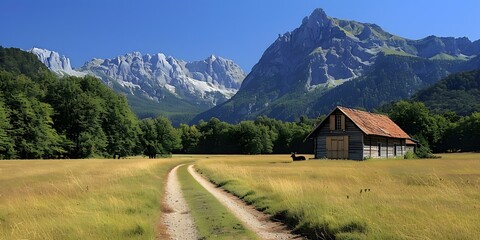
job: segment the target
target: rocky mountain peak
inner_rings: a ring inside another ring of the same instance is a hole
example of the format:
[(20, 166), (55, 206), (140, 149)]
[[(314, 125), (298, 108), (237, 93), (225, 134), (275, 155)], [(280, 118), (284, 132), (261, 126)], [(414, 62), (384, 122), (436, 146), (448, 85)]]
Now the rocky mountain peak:
[(216, 60), (216, 56), (213, 54), (211, 55), (206, 59), (210, 62), (214, 62)]
[(311, 13), (311, 15), (303, 19), (301, 26), (292, 32), (292, 35), (297, 35), (297, 38), (301, 39), (307, 47), (310, 45), (318, 44), (323, 40), (333, 35), (337, 38), (342, 38), (346, 36), (340, 29), (333, 19), (326, 15), (326, 13), (322, 9), (318, 8)]
[(305, 24), (313, 27), (314, 26), (318, 26), (322, 27), (328, 25), (326, 24), (330, 24), (332, 19), (325, 13), (323, 9), (319, 8), (316, 8), (310, 15), (310, 16), (305, 17), (302, 21), (302, 25), (304, 25)]
[(35, 47), (27, 51), (32, 53), (37, 56), (40, 61), (52, 71), (61, 76), (69, 75), (78, 76), (84, 76), (85, 74), (79, 72), (72, 69), (69, 59), (63, 55), (61, 55), (57, 52), (39, 48)]
[[(431, 36), (418, 40), (411, 40), (396, 36), (385, 31), (378, 25), (369, 23), (362, 23), (354, 21), (337, 19), (329, 17), (321, 8), (314, 10), (311, 14), (303, 19), (302, 23), (298, 28), (279, 37), (266, 51), (256, 66), (276, 66), (257, 70), (264, 77), (272, 77), (280, 75), (275, 77), (283, 90), (291, 87), (293, 76), (285, 77), (289, 74), (295, 74), (290, 69), (297, 69), (300, 64), (307, 76), (301, 81), (296, 81), (292, 84), (299, 85), (308, 91), (320, 88), (338, 86), (345, 82), (362, 75), (366, 69), (374, 63), (379, 54), (389, 54), (415, 56), (423, 58), (450, 59), (466, 60), (475, 56), (480, 44), (473, 44), (466, 38), (442, 38)], [(259, 77), (254, 75), (255, 71), (252, 71), (252, 76), (246, 78), (244, 87), (257, 87), (252, 82)]]
[(81, 68), (82, 71), (98, 76), (110, 85), (115, 82), (126, 88), (130, 89), (130, 93), (134, 94), (139, 92), (144, 96), (156, 101), (160, 101), (168, 92), (178, 98), (200, 105), (213, 106), (230, 98), (237, 92), (245, 76), (245, 74), (239, 66), (232, 61), (213, 55), (210, 56), (204, 60), (189, 62), (183, 61), (170, 56), (166, 56), (162, 53), (152, 54), (143, 54), (139, 52), (132, 52), (110, 59), (106, 59), (101, 62), (98, 59), (87, 63)]

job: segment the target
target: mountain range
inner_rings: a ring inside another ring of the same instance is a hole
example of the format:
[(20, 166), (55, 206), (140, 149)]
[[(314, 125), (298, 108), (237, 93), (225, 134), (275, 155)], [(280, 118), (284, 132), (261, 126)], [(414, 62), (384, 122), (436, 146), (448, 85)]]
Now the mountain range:
[(226, 122), (235, 122), (263, 115), (289, 121), (297, 119), (302, 115), (313, 117), (328, 113), (335, 105), (341, 105), (371, 110), (391, 101), (407, 98), (419, 90), (434, 83), (452, 73), (480, 68), (479, 54), (480, 50), (480, 41), (471, 41), (467, 38), (439, 37), (431, 36), (418, 40), (411, 40), (387, 32), (377, 25), (337, 19), (327, 16), (322, 9), (316, 9), (310, 16), (305, 18), (297, 29), (279, 36), (277, 40), (267, 48), (262, 57), (247, 76), (237, 94), (227, 101), (197, 116), (191, 123), (216, 117)]
[(152, 117), (159, 114), (167, 115), (173, 118), (177, 117), (178, 121), (182, 121), (229, 99), (237, 92), (245, 76), (244, 71), (233, 61), (212, 55), (204, 60), (188, 62), (158, 53), (153, 55), (136, 52), (130, 53), (110, 59), (93, 59), (77, 69), (73, 69), (68, 58), (54, 51), (44, 49), (34, 48), (28, 51), (34, 54), (51, 70), (61, 76), (79, 76), (92, 75), (102, 79), (104, 83), (119, 92), (125, 93), (134, 111), (141, 117)]
[(82, 76), (88, 74), (97, 76), (117, 92), (125, 93), (130, 104), (140, 118), (151, 117), (160, 114), (167, 115), (175, 123), (185, 122), (196, 123), (200, 120), (208, 120), (213, 117), (232, 123), (255, 118), (263, 115), (285, 121), (297, 120), (302, 116), (314, 118), (327, 113), (336, 105), (372, 110), (392, 101), (411, 98), (417, 91), (433, 84), (452, 73), (480, 69), (480, 40), (472, 41), (467, 38), (429, 36), (418, 40), (412, 40), (389, 33), (376, 24), (331, 18), (321, 9), (315, 9), (310, 16), (304, 18), (299, 27), (278, 37), (266, 50), (258, 62), (247, 76), (239, 66), (232, 61), (213, 55), (201, 61), (186, 62), (160, 53), (151, 55), (135, 52), (109, 59), (93, 59), (77, 69), (72, 69), (68, 59), (52, 51), (35, 48), (31, 50), (46, 66), (60, 75)]

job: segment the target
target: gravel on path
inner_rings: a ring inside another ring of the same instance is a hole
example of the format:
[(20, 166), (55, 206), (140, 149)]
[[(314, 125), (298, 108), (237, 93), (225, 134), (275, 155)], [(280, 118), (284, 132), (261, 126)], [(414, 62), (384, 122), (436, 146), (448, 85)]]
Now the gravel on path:
[(188, 206), (183, 196), (180, 183), (178, 179), (177, 172), (178, 168), (184, 164), (181, 164), (172, 169), (168, 175), (164, 202), (164, 213), (163, 222), (166, 227), (167, 232), (171, 239), (180, 240), (194, 240), (198, 239), (198, 234), (192, 217)]

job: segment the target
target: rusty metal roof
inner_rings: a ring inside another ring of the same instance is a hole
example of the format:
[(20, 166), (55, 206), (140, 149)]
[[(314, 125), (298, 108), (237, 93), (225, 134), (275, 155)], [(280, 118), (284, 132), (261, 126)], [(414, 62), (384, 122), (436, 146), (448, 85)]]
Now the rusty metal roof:
[(417, 143), (410, 139), (407, 139), (406, 142), (407, 145), (416, 145)]
[[(406, 133), (386, 115), (372, 113), (364, 111), (338, 106), (335, 108), (338, 109), (343, 113), (364, 133), (368, 135), (384, 136), (386, 137), (407, 139), (411, 139), (409, 135)], [(322, 122), (306, 137), (309, 137), (321, 126), (323, 122)], [(332, 114), (336, 110), (333, 110), (327, 117), (324, 121), (328, 120), (328, 116)]]
[(352, 109), (344, 107), (336, 106), (342, 112), (360, 128), (365, 134), (370, 135), (384, 136), (389, 137), (410, 139), (410, 136), (407, 134), (395, 123), (386, 115), (372, 113), (364, 111)]

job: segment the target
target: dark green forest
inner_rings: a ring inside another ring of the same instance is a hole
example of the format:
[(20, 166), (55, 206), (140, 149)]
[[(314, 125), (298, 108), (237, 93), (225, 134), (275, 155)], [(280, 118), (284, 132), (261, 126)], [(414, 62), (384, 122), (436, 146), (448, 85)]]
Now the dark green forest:
[(447, 111), (452, 111), (461, 116), (469, 115), (476, 111), (480, 111), (480, 70), (464, 72), (450, 75), (431, 86), (425, 89), (421, 90), (413, 96), (412, 100), (423, 102), (428, 108), (437, 113), (441, 113)]
[[(117, 158), (141, 154), (153, 158), (174, 153), (233, 154), (260, 154), (297, 152), (308, 153), (313, 152), (313, 143), (305, 138), (315, 125), (325, 118), (312, 119), (301, 117), (295, 122), (285, 122), (262, 116), (250, 121), (243, 121), (237, 124), (230, 124), (214, 118), (191, 125), (182, 124), (176, 129), (166, 117), (147, 118), (140, 120), (132, 111), (125, 96), (115, 92), (95, 77), (87, 76), (82, 78), (74, 77), (60, 78), (49, 71), (34, 55), (17, 49), (0, 47), (0, 159), (90, 158), (94, 157)], [(387, 114), (412, 137), (420, 141), (419, 156), (428, 157), (434, 152), (480, 151), (480, 124), (479, 99), (480, 75), (479, 70), (452, 75), (415, 95), (411, 100), (391, 103), (384, 106), (377, 111)]]

